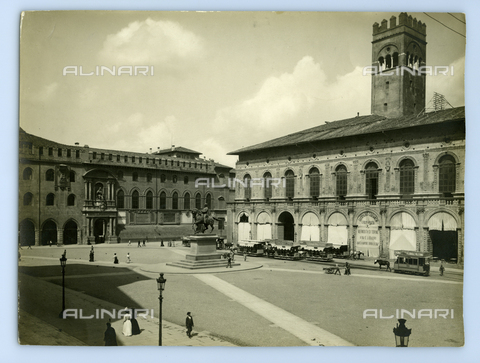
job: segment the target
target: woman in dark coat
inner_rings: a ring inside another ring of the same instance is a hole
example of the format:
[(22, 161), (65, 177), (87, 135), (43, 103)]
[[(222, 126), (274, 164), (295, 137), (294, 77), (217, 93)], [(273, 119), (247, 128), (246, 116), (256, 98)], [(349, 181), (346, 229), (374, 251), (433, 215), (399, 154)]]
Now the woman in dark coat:
[(136, 318), (135, 310), (132, 307), (131, 312), (132, 310), (132, 316), (131, 320), (132, 326), (132, 335), (137, 335), (141, 333), (141, 331), (138, 322)]
[(107, 328), (104, 334), (105, 347), (106, 346), (117, 346), (116, 334), (114, 328), (112, 328), (110, 323), (106, 322)]

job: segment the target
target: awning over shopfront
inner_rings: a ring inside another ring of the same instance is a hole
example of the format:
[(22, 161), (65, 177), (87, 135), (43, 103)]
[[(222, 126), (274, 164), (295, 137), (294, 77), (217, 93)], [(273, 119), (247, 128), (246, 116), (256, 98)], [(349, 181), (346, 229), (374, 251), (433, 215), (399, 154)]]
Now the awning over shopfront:
[(391, 220), (390, 242), (389, 251), (389, 258), (394, 260), (395, 256), (395, 250), (416, 251), (416, 236), (415, 229), (416, 225), (415, 221), (411, 215), (405, 212), (401, 212), (394, 215)]
[(262, 241), (239, 241), (238, 244), (238, 246), (245, 247), (254, 247), (256, 245), (263, 244)]
[(256, 238), (263, 241), (264, 240), (271, 239), (272, 237), (272, 225), (270, 216), (265, 212), (262, 212), (258, 215), (257, 220), (257, 233)]
[(456, 231), (457, 227), (457, 224), (455, 220), (450, 214), (443, 212), (439, 212), (431, 216), (428, 222), (428, 226), (429, 230), (446, 231)]
[(307, 212), (302, 218), (301, 241), (320, 241), (320, 235), (319, 220), (316, 214), (311, 212)]

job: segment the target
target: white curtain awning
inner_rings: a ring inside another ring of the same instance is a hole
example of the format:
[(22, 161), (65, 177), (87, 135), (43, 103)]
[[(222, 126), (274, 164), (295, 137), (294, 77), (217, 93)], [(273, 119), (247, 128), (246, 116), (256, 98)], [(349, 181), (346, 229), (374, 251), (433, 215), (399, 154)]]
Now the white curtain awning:
[(334, 246), (347, 245), (348, 239), (348, 231), (347, 226), (328, 226), (328, 242), (333, 244)]
[(311, 212), (307, 212), (302, 218), (302, 225), (305, 226), (318, 226), (319, 224), (319, 220), (316, 214), (315, 214)]
[(415, 221), (411, 215), (407, 213), (403, 212), (401, 212), (394, 215), (391, 220), (390, 225), (392, 229), (411, 229), (411, 230), (415, 229), (416, 225)]
[(455, 220), (450, 214), (444, 212), (440, 212), (435, 214), (430, 218), (428, 222), (428, 226), (429, 230), (446, 231), (456, 231), (457, 227), (457, 224)]
[(257, 223), (262, 224), (271, 223), (271, 219), (269, 215), (265, 212), (261, 212), (257, 217)]
[(344, 215), (340, 213), (336, 212), (331, 215), (328, 220), (328, 224), (331, 225), (347, 226), (348, 224), (346, 219)]

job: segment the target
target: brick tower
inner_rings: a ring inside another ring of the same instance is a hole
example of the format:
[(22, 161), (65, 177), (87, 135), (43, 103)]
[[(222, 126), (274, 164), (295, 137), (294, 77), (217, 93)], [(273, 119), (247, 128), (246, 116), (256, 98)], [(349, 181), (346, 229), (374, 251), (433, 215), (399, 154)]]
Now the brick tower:
[(371, 113), (388, 117), (398, 117), (417, 114), (425, 108), (425, 91), (426, 87), (425, 72), (419, 72), (420, 66), (425, 66), (426, 58), (426, 25), (405, 13), (400, 13), (397, 25), (397, 17), (391, 16), (389, 28), (387, 20), (382, 20), (381, 25), (373, 23), (372, 60), (373, 68), (379, 70), (372, 77)]

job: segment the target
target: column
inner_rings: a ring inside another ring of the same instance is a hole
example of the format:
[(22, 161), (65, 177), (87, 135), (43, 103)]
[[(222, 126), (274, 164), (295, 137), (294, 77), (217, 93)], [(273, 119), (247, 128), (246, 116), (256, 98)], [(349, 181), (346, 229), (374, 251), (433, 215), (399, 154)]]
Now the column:
[(35, 229), (35, 246), (39, 246), (41, 245), (40, 236), (40, 231), (39, 229)]
[(57, 244), (63, 244), (63, 229), (58, 228), (57, 231)]

